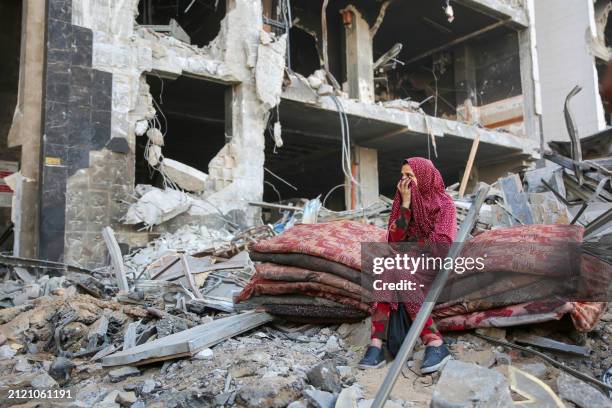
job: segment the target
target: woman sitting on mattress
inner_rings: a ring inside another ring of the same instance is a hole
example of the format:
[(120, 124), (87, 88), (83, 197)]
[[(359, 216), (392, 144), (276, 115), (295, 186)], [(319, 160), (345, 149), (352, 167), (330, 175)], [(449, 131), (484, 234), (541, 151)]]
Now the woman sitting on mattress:
[[(444, 183), (440, 173), (429, 160), (418, 157), (405, 160), (401, 169), (401, 178), (399, 182), (389, 221), (387, 238), (389, 242), (400, 242), (409, 241), (427, 245), (436, 244), (449, 245), (456, 237), (456, 213), (453, 200), (445, 191)], [(391, 310), (397, 310), (397, 304), (379, 302), (374, 304), (374, 312), (372, 316), (371, 344), (357, 367), (364, 368), (379, 368), (385, 364), (385, 360), (382, 345), (387, 336), (388, 324)], [(421, 339), (426, 348), (421, 370), (423, 374), (431, 373), (441, 369), (450, 358), (450, 352), (444, 343), (441, 335), (430, 316), (421, 334)], [(416, 317), (424, 297), (421, 293), (409, 301), (404, 301), (404, 308), (398, 310), (406, 310), (412, 320)]]

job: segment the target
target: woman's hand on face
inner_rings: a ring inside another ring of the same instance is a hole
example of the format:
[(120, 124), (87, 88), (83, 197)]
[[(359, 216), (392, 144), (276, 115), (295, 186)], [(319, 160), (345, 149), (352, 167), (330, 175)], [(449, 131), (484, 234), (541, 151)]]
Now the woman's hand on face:
[(412, 181), (410, 178), (404, 178), (398, 183), (397, 187), (400, 193), (402, 201), (402, 207), (407, 208), (409, 208), (411, 203), (411, 192), (410, 185)]

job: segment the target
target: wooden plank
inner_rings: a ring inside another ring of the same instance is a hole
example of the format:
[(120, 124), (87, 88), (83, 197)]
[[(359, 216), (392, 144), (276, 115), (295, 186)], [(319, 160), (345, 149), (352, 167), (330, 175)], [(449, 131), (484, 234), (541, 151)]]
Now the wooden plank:
[(129, 288), (126, 276), (125, 268), (122, 255), (118, 244), (115, 238), (114, 232), (112, 228), (108, 226), (102, 229), (102, 234), (110, 255), (112, 264), (116, 277), (119, 289), (122, 292), (129, 292)]
[(590, 357), (590, 350), (585, 347), (568, 344), (548, 338), (529, 334), (516, 334), (514, 337), (515, 342), (531, 345), (551, 350), (573, 354), (585, 357)]
[(463, 198), (467, 185), (472, 169), (478, 147), (479, 146), (480, 136), (477, 134), (473, 141), (464, 173), (460, 186), (459, 193), (459, 198)]
[(220, 319), (158, 339), (106, 357), (102, 361), (103, 366), (110, 366), (132, 364), (148, 361), (160, 361), (187, 355), (193, 355), (202, 349), (210, 347), (222, 341), (257, 327), (273, 320), (274, 317), (264, 312), (249, 312), (241, 314), (234, 315)]
[[(498, 179), (499, 188), (502, 190), (505, 206), (512, 214), (515, 217), (524, 224), (534, 224), (533, 217), (526, 193), (524, 193), (520, 179), (517, 173), (509, 176)], [(520, 223), (512, 217), (509, 217), (510, 225), (517, 225)]]

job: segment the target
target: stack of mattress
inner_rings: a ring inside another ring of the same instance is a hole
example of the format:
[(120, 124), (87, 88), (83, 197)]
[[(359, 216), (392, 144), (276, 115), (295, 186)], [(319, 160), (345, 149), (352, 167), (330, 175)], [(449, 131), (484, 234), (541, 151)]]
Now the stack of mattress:
[(271, 313), (293, 321), (317, 322), (347, 322), (360, 320), (369, 315), (371, 306), (366, 302), (371, 295), (367, 290), (369, 279), (361, 274), (361, 242), (384, 242), (386, 235), (385, 231), (377, 227), (346, 220), (319, 224), (305, 224), (297, 225), (280, 235), (253, 245), (250, 249), (251, 260), (260, 262), (256, 265), (256, 272), (251, 281), (239, 296), (236, 302), (247, 301), (263, 308)]
[(592, 330), (606, 308), (607, 292), (612, 279), (612, 266), (581, 249), (584, 227), (573, 225), (525, 225), (489, 231), (477, 236), (465, 244), (461, 256), (465, 258), (485, 257), (484, 268), (459, 275), (453, 274), (433, 312), (438, 328), (443, 331), (464, 330), (480, 327), (500, 327), (539, 323), (544, 321), (557, 320), (567, 314), (578, 331), (586, 332)]

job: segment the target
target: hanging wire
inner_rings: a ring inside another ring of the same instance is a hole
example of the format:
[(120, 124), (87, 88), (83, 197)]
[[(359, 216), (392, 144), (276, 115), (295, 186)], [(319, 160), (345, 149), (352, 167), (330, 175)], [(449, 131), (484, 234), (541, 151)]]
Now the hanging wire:
[(296, 191), (299, 189), (284, 179), (274, 173), (270, 170), (268, 168), (264, 167), (264, 170), (274, 177), (282, 182), (288, 186)]
[(282, 201), (282, 198), (280, 193), (274, 184), (268, 181), (265, 181), (264, 179), (264, 183), (270, 186), (277, 195), (278, 197), (278, 202)]
[(322, 206), (326, 208), (326, 204), (327, 200), (332, 193), (333, 192), (337, 189), (341, 187), (345, 187), (345, 184), (343, 183), (333, 187), (325, 196), (322, 203)]

